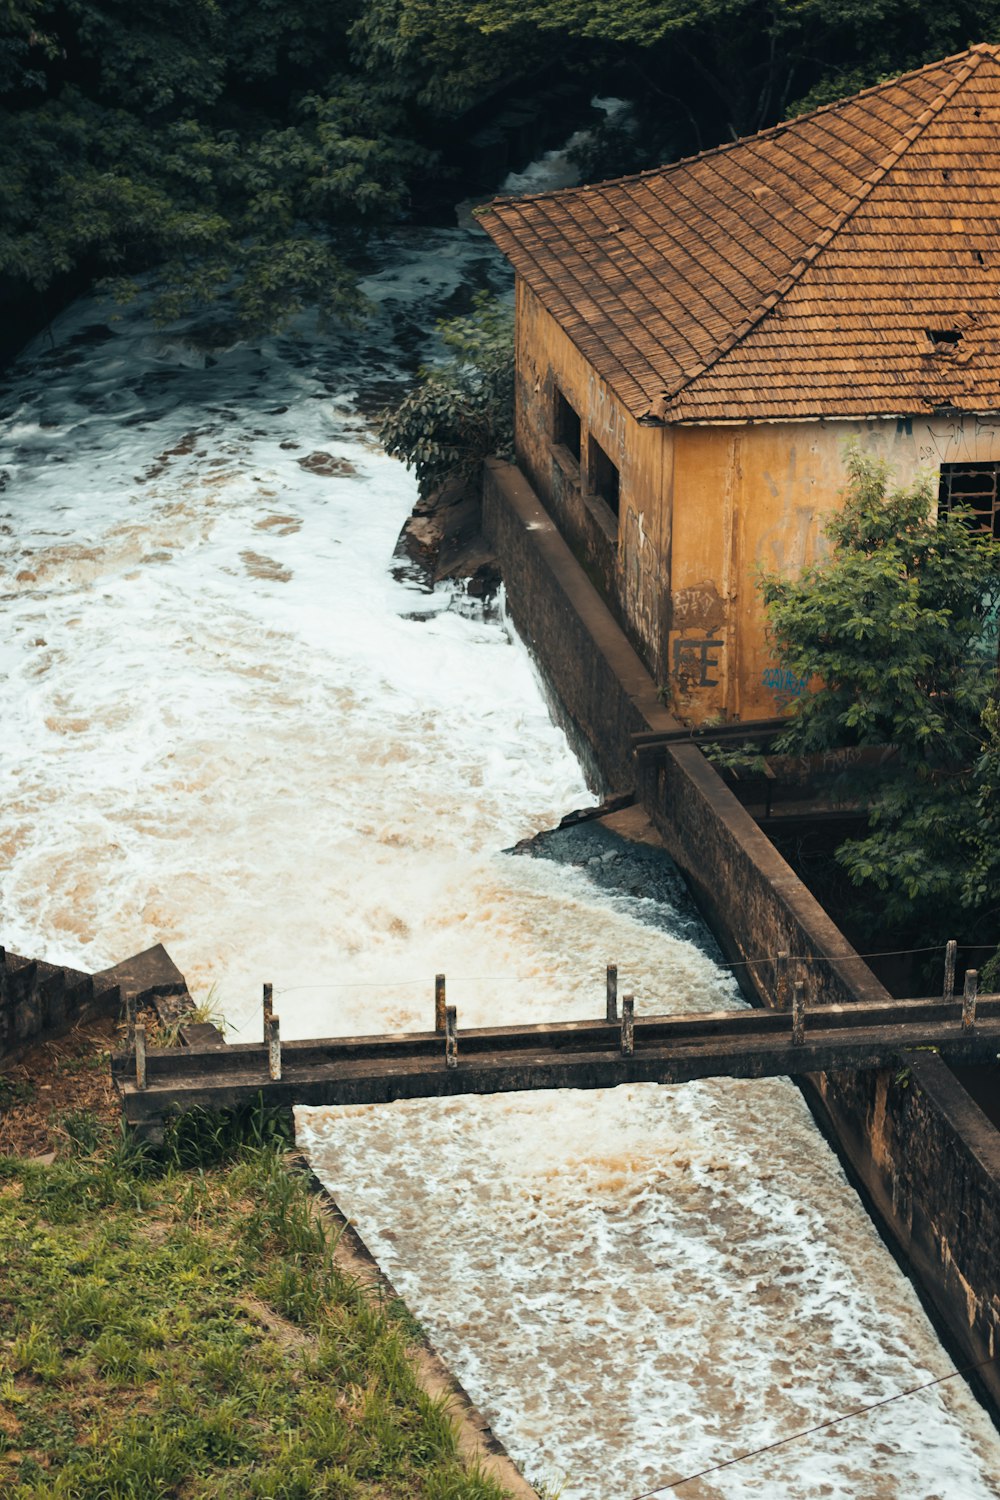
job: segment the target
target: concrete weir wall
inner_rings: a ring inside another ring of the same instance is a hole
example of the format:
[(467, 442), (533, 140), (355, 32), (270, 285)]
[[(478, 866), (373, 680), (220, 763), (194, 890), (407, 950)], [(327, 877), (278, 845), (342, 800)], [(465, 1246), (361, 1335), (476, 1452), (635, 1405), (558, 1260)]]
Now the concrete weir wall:
[(110, 988), (86, 973), (9, 953), (0, 947), (0, 1063), (38, 1037), (54, 1035), (99, 1012)]
[(47, 1041), (84, 1022), (106, 1015), (118, 1015), (130, 999), (141, 1009), (157, 1000), (188, 996), (184, 979), (160, 943), (128, 960), (92, 975), (74, 969), (16, 955), (0, 947), (0, 1067), (11, 1062), (35, 1041)]
[[(729, 960), (743, 963), (739, 973), (749, 996), (768, 1006), (776, 1003), (773, 955), (784, 950), (793, 956), (790, 978), (804, 980), (812, 1003), (889, 1000), (887, 992), (694, 745), (666, 745), (657, 760), (635, 763), (630, 735), (680, 727), (663, 706), (651, 678), (518, 468), (491, 460), (484, 479), (484, 529), (499, 558), (511, 616), (551, 685), (565, 715), (588, 745), (612, 789), (635, 786), (675, 862), (685, 874)], [(805, 1086), (810, 1102), (862, 1184), (888, 1238), (897, 1248), (967, 1364), (991, 1360), (1000, 1350), (1000, 1135), (939, 1057), (912, 1052), (894, 1070), (814, 1075)], [(981, 1369), (976, 1382), (1000, 1420), (1000, 1363)]]

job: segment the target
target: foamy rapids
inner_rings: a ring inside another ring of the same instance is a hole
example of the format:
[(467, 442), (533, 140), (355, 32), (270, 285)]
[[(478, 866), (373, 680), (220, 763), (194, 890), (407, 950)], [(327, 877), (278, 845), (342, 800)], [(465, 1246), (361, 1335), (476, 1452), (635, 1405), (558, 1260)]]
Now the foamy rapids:
[[(434, 972), (445, 970), (462, 1025), (601, 1014), (604, 964), (614, 958), (643, 1011), (736, 1005), (735, 986), (687, 918), (653, 926), (648, 902), (601, 892), (582, 872), (499, 852), (590, 799), (577, 763), (550, 717), (525, 652), (499, 620), (390, 572), (392, 546), (415, 496), (412, 480), (373, 443), (367, 413), (401, 394), (436, 316), (457, 310), (468, 286), (505, 282), (481, 235), (458, 231), (401, 231), (378, 247), (366, 288), (377, 309), (372, 323), (352, 336), (298, 330), (252, 347), (211, 348), (193, 325), (157, 332), (140, 304), (109, 325), (110, 308), (83, 300), (34, 345), (0, 397), (0, 594), (1, 939), (10, 949), (95, 970), (162, 939), (199, 997), (213, 993), (238, 1035), (257, 1035), (261, 983), (272, 981), (285, 1037), (428, 1026)], [(562, 1485), (564, 1500), (619, 1500), (948, 1372), (952, 1364), (789, 1083), (718, 1083), (299, 1112), (300, 1137), (321, 1174), (527, 1475)], [(685, 1496), (978, 1500), (997, 1494), (1000, 1441), (960, 1379), (684, 1487)]]

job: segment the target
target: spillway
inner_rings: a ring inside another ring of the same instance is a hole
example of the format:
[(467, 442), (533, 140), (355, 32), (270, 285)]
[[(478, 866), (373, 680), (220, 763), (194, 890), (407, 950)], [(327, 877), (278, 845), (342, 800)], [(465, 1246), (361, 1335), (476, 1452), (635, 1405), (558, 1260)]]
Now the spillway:
[[(465, 1025), (600, 1015), (608, 959), (642, 1011), (713, 1009), (739, 1002), (734, 982), (689, 908), (598, 880), (595, 868), (511, 857), (501, 851), (593, 799), (521, 647), (502, 618), (392, 566), (394, 540), (414, 500), (414, 483), (372, 438), (371, 411), (401, 396), (438, 317), (466, 305), (470, 287), (506, 284), (485, 240), (472, 230), (400, 230), (372, 247), (369, 324), (353, 333), (319, 333), (305, 324), (249, 347), (193, 322), (157, 330), (141, 300), (122, 314), (91, 298), (74, 305), (33, 345), (0, 393), (0, 705), (0, 900), (7, 947), (93, 970), (162, 940), (201, 998), (211, 995), (237, 1037), (256, 1035), (261, 982), (272, 981), (285, 1037), (429, 1026), (438, 970)], [(619, 1500), (947, 1373), (952, 1364), (790, 1083), (722, 1083), (423, 1103), (300, 1114), (300, 1138), (323, 1177), (525, 1472), (574, 1500)], [(685, 1496), (978, 1500), (997, 1495), (1000, 1440), (960, 1379), (685, 1486)]]

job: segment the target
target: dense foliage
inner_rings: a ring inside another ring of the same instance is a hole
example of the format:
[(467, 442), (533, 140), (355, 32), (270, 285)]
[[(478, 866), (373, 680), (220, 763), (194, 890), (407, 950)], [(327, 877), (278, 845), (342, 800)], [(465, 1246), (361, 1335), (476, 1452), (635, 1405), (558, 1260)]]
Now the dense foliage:
[(611, 123), (583, 153), (589, 174), (630, 170), (776, 121), (804, 98), (831, 97), (1000, 32), (996, 0), (962, 0), (946, 8), (884, 0), (652, 0), (379, 0), (167, 0), (138, 8), (121, 0), (0, 0), (0, 288), (46, 288), (69, 271), (85, 277), (157, 268), (167, 315), (234, 288), (238, 315), (247, 329), (271, 325), (302, 305), (342, 314), (355, 306), (354, 250), (369, 228), (407, 213), (429, 178), (457, 161), (464, 132), (449, 125), (493, 95), (544, 91), (559, 74), (574, 73), (594, 89), (621, 93), (635, 102), (638, 130)]
[(439, 324), (439, 333), (446, 347), (455, 352), (450, 359), (422, 370), (420, 382), (399, 406), (383, 414), (378, 434), (388, 452), (414, 469), (423, 496), (453, 477), (475, 479), (484, 458), (492, 453), (511, 458), (513, 446), (514, 391), (513, 306), (486, 293), (478, 295), (472, 314)]
[(1000, 599), (1000, 545), (957, 510), (937, 518), (930, 483), (889, 491), (887, 468), (854, 452), (849, 459), (850, 483), (843, 510), (827, 524), (830, 554), (793, 581), (770, 575), (761, 580), (774, 646), (782, 664), (799, 678), (813, 678), (814, 691), (800, 698), (778, 749), (809, 752), (844, 746), (893, 745), (898, 752), (889, 774), (873, 791), (867, 837), (845, 841), (836, 855), (855, 885), (879, 891), (879, 916), (908, 934), (921, 931), (927, 941), (977, 930), (989, 940), (995, 935), (1000, 887), (1000, 735), (996, 698), (996, 614)]
[(604, 88), (616, 90), (633, 100), (641, 122), (638, 133), (628, 138), (614, 123), (589, 157), (589, 171), (608, 175), (711, 147), (723, 140), (763, 128), (800, 109), (841, 97), (880, 80), (962, 49), (974, 41), (1000, 40), (1000, 9), (994, 0), (962, 0), (943, 6), (920, 0), (906, 6), (895, 0), (751, 0), (381, 0), (395, 16), (396, 34), (411, 46), (435, 47), (475, 30), (506, 44), (517, 43), (519, 57), (533, 56), (541, 42), (553, 56), (596, 71)]
[(74, 267), (101, 273), (159, 267), (166, 315), (209, 300), (222, 285), (234, 284), (239, 315), (246, 328), (268, 326), (304, 304), (339, 313), (352, 306), (354, 283), (346, 262), (351, 234), (404, 211), (412, 179), (429, 165), (429, 153), (416, 142), (406, 100), (393, 78), (370, 75), (351, 53), (351, 30), (363, 5), (352, 0), (172, 0), (139, 9), (117, 0), (7, 0), (0, 64), (0, 123), (5, 147), (0, 163), (0, 273), (39, 290)]

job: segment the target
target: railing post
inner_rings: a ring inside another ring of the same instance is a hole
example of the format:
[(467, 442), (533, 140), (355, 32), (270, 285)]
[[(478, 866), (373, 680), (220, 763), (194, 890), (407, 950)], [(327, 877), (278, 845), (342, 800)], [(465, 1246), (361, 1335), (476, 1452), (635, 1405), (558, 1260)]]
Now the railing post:
[(147, 1086), (146, 1028), (144, 1022), (137, 1022), (134, 1029), (136, 1084), (137, 1090), (144, 1090)]
[(606, 1020), (612, 1024), (618, 1020), (617, 1012), (617, 995), (618, 973), (617, 964), (608, 964), (606, 974)]
[(446, 1067), (452, 1069), (457, 1067), (458, 1060), (457, 1012), (455, 1006), (448, 1006), (446, 1010), (445, 1053)]
[(442, 972), (435, 976), (434, 994), (435, 1006), (435, 1032), (442, 1034), (446, 1033), (447, 1019), (446, 990), (446, 976)]
[(956, 940), (949, 940), (946, 945), (945, 954), (943, 995), (944, 1001), (950, 1001), (954, 998), (957, 949), (958, 945)]
[(962, 1009), (962, 1031), (969, 1031), (974, 1028), (976, 1019), (976, 1008), (978, 988), (978, 970), (968, 970), (965, 976)]
[(791, 1039), (793, 1045), (801, 1045), (804, 1040), (806, 1000), (805, 996), (805, 984), (798, 980), (793, 986), (792, 1009), (792, 1034)]
[(137, 1014), (136, 999), (134, 993), (127, 993), (125, 1002), (126, 1020), (126, 1045), (128, 1052), (132, 1053), (135, 1047), (135, 1039)]
[(282, 1068), (279, 1017), (272, 1013), (267, 1018), (265, 1025), (265, 1039), (268, 1049), (268, 1072), (270, 1081), (276, 1082), (281, 1080)]
[(787, 950), (782, 950), (777, 953), (775, 961), (775, 973), (774, 977), (775, 989), (775, 1008), (781, 1012), (788, 1008), (788, 983), (789, 961), (790, 956)]
[(631, 1057), (634, 1053), (634, 997), (630, 995), (623, 996), (621, 1023), (621, 1055)]

